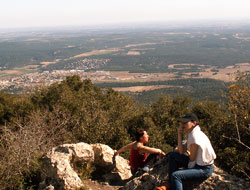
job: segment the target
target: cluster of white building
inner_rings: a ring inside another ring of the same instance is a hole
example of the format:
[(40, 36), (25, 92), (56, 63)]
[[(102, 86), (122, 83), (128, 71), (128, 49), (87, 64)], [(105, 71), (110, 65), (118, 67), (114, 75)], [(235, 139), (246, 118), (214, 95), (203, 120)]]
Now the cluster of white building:
[(83, 70), (55, 70), (51, 72), (47, 71), (46, 71), (39, 73), (33, 73), (22, 75), (15, 77), (7, 79), (4, 79), (0, 80), (0, 91), (6, 91), (6, 90), (10, 91), (14, 91), (20, 89), (31, 91), (39, 85), (46, 86), (50, 85), (50, 84), (64, 80), (67, 76), (78, 75), (83, 79), (100, 80), (114, 80), (116, 79), (110, 76), (110, 72), (106, 71), (86, 72)]

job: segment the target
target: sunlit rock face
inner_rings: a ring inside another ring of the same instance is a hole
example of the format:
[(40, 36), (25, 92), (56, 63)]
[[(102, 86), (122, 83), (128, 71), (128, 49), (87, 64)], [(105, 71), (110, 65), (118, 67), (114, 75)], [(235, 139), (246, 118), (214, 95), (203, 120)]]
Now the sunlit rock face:
[(54, 147), (51, 151), (47, 153), (43, 160), (42, 171), (42, 181), (39, 186), (39, 189), (45, 189), (72, 190), (79, 189), (85, 185), (74, 169), (73, 164), (75, 161), (85, 163), (90, 162), (94, 164), (97, 168), (102, 168), (103, 173), (102, 177), (108, 181), (115, 180), (121, 181), (129, 179), (132, 175), (130, 169), (128, 160), (125, 159), (119, 156), (114, 156), (114, 150), (109, 147), (109, 146), (101, 144), (94, 144), (90, 145), (85, 143), (79, 143), (75, 144), (66, 144), (56, 147)]

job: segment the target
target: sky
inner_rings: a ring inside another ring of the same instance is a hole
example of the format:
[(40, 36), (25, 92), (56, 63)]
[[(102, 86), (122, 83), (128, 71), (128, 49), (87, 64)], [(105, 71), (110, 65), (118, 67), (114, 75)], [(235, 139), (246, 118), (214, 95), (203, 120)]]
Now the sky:
[(250, 19), (250, 0), (0, 0), (0, 28), (18, 28), (29, 27), (74, 26), (96, 25), (119, 24), (125, 23), (152, 22), (184, 21), (195, 20), (209, 20)]

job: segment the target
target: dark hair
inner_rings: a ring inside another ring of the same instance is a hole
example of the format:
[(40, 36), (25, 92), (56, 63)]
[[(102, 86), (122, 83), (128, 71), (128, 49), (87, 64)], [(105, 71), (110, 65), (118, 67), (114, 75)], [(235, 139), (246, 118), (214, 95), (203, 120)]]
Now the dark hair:
[(146, 130), (140, 129), (136, 131), (135, 136), (136, 141), (139, 142), (140, 140), (140, 136), (141, 138), (144, 134), (144, 131)]
[(199, 125), (199, 121), (195, 121), (191, 120), (192, 123), (196, 122), (196, 125), (195, 126)]

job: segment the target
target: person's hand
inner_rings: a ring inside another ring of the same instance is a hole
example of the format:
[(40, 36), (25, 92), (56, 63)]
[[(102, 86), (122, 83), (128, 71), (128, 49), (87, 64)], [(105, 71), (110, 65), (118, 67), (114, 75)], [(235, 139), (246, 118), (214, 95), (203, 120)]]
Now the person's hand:
[(159, 153), (157, 153), (161, 156), (159, 157), (162, 157), (166, 155), (161, 149), (158, 149)]
[(177, 147), (175, 147), (173, 151), (175, 152), (179, 152), (179, 148)]
[(116, 150), (114, 150), (114, 155), (116, 155), (114, 156), (119, 155), (118, 151)]
[(166, 155), (162, 150), (161, 152), (161, 156), (165, 156)]

